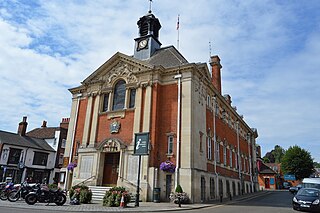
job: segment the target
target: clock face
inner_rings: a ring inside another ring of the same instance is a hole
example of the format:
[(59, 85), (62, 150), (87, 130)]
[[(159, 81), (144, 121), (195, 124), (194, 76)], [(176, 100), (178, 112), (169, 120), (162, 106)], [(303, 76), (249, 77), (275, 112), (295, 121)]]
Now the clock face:
[(138, 47), (139, 50), (145, 48), (147, 46), (148, 42), (148, 41), (149, 40), (145, 39), (140, 41), (139, 40)]

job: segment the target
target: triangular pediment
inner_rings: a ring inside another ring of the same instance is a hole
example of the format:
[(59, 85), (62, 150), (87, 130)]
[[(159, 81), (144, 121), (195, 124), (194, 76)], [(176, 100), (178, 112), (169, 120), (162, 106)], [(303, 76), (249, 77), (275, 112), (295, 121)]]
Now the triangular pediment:
[(146, 63), (142, 61), (118, 52), (115, 54), (95, 71), (82, 82), (83, 85), (90, 85), (98, 83), (105, 85), (105, 87), (111, 86), (118, 78), (124, 79), (128, 84), (133, 83), (137, 83), (137, 79), (136, 75), (147, 70), (150, 70), (154, 68), (153, 66)]

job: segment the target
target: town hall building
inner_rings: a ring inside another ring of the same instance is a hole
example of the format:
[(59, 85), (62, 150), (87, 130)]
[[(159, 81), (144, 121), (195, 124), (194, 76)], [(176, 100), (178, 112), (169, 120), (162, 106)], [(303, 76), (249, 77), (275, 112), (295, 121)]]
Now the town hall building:
[[(161, 26), (159, 19), (150, 11), (136, 22), (139, 29), (138, 37), (134, 39), (135, 44), (133, 56), (117, 52), (82, 82), (80, 86), (70, 89), (72, 96), (72, 106), (64, 156), (65, 188), (81, 183), (92, 186), (123, 186), (132, 193), (136, 192), (138, 173), (140, 181), (140, 198), (144, 201), (152, 201), (154, 188), (160, 188), (160, 201), (167, 201), (177, 185), (181, 185), (182, 189), (190, 196), (192, 202), (201, 202), (248, 193), (258, 190), (256, 163), (256, 146), (257, 130), (250, 127), (232, 104), (231, 96), (221, 94), (221, 65), (219, 56), (211, 56), (210, 67), (205, 63), (191, 63), (173, 46), (162, 47), (159, 37)], [(143, 155), (136, 154), (140, 144), (140, 135), (144, 140), (146, 149)], [(173, 168), (168, 170), (164, 169), (160, 164), (170, 164)], [(78, 165), (72, 170), (68, 170), (67, 166), (74, 163)]]

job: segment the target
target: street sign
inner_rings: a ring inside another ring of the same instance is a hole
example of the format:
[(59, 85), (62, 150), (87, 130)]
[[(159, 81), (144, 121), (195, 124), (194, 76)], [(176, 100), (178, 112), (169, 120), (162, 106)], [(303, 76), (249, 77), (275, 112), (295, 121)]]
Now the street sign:
[(135, 133), (135, 140), (134, 151), (134, 155), (148, 155), (149, 149), (149, 133)]
[(284, 176), (284, 180), (288, 180), (292, 181), (296, 180), (296, 179), (295, 175), (289, 174), (285, 174)]

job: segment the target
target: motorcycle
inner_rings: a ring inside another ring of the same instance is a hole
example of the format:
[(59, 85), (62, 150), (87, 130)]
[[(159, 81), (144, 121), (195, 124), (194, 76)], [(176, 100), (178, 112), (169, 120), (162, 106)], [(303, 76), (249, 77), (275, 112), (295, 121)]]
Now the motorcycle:
[(36, 202), (45, 203), (54, 203), (59, 206), (63, 205), (66, 201), (66, 193), (65, 191), (60, 189), (55, 190), (49, 189), (45, 184), (44, 186), (38, 185), (37, 188), (37, 190), (33, 192), (30, 192), (25, 198), (25, 202), (30, 205), (34, 205)]
[(13, 183), (11, 182), (9, 182), (0, 192), (0, 199), (2, 200), (6, 200), (8, 199), (8, 195), (11, 191), (15, 189), (15, 187)]
[(32, 186), (30, 186), (27, 182), (23, 182), (20, 186), (8, 193), (7, 197), (10, 202), (15, 202), (19, 200), (21, 196), (24, 200), (26, 196), (27, 195), (31, 192), (36, 190), (36, 187)]

